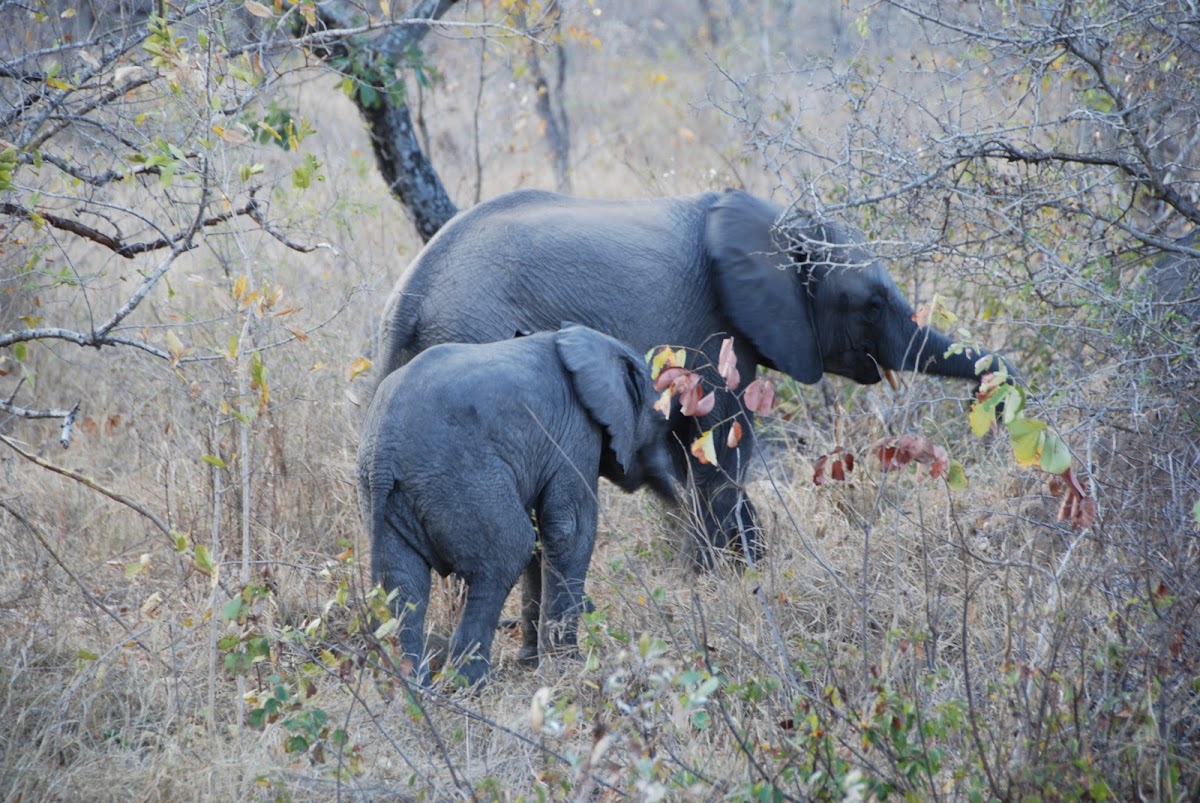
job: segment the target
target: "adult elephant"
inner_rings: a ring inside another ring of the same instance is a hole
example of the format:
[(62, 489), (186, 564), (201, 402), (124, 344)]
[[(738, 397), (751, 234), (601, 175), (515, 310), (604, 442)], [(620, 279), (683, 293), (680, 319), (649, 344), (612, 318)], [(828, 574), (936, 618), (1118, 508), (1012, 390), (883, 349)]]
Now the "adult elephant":
[[(910, 370), (974, 380), (976, 355), (946, 355), (949, 339), (912, 321), (913, 310), (879, 261), (844, 227), (806, 217), (780, 224), (783, 208), (739, 190), (633, 201), (590, 200), (535, 190), (520, 190), (496, 197), (456, 216), (432, 239), (401, 276), (386, 306), (380, 332), (379, 376), (385, 376), (434, 344), (509, 339), (516, 333), (558, 329), (564, 321), (578, 322), (623, 340), (641, 352), (665, 343), (700, 350), (715, 367), (722, 338), (732, 334), (739, 375), (752, 378), (758, 364), (787, 373), (802, 383), (815, 383), (828, 371), (864, 384), (879, 382), (883, 370)], [(698, 531), (696, 561), (710, 566), (719, 548), (748, 548), (756, 558), (761, 551), (753, 510), (739, 488), (753, 450), (753, 431), (746, 421), (740, 445), (730, 449), (718, 432), (717, 466), (696, 464), (686, 453), (698, 430), (732, 418), (740, 409), (734, 395), (719, 392), (712, 412), (699, 422), (677, 416), (671, 429), (684, 448), (674, 450), (677, 473), (694, 477), (704, 528)], [(710, 366), (707, 377), (715, 386), (718, 377)]]

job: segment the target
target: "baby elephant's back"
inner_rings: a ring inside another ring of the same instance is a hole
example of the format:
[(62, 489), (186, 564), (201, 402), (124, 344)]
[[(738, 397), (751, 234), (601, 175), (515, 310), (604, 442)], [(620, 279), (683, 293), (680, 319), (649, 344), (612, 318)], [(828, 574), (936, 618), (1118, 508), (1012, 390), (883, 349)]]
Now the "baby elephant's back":
[[(417, 459), (435, 454), (445, 463), (473, 462), (479, 449), (501, 448), (526, 428), (522, 422), (547, 410), (561, 410), (573, 403), (554, 344), (554, 333), (549, 332), (488, 344), (442, 344), (427, 349), (381, 382), (368, 412), (364, 428), (364, 439), (384, 433), (392, 452), (410, 454)], [(524, 448), (522, 443), (513, 443), (511, 449)]]

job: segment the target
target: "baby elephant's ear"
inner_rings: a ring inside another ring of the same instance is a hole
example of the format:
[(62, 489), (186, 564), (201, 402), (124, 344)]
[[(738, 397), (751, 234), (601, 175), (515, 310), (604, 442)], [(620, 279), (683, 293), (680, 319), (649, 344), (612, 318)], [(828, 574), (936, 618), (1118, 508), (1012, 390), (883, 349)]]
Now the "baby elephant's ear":
[(638, 413), (644, 403), (645, 367), (633, 352), (612, 338), (585, 327), (571, 326), (558, 331), (556, 338), (557, 351), (579, 399), (594, 420), (604, 428), (609, 437), (609, 446), (624, 471), (631, 471), (635, 449), (634, 444)]

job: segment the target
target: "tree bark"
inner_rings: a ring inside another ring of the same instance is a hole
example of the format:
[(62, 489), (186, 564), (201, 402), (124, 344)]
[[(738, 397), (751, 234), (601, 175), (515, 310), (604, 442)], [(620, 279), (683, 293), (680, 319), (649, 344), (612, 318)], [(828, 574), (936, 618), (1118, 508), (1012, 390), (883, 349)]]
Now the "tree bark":
[[(370, 102), (363, 102), (357, 94), (354, 100), (368, 127), (378, 167), (391, 192), (400, 202), (424, 242), (428, 242), (457, 211), (434, 166), (418, 141), (405, 94), (379, 90)], [(355, 49), (365, 49), (382, 74), (394, 73), (401, 65), (405, 52), (416, 45), (430, 29), (428, 25), (396, 26), (372, 41), (345, 39), (312, 47), (312, 52), (326, 62), (359, 55)], [(407, 14), (408, 19), (438, 19), (458, 0), (422, 0)], [(331, 29), (352, 27), (340, 10), (325, 4), (317, 6), (318, 28)], [(312, 33), (306, 28), (299, 33)]]

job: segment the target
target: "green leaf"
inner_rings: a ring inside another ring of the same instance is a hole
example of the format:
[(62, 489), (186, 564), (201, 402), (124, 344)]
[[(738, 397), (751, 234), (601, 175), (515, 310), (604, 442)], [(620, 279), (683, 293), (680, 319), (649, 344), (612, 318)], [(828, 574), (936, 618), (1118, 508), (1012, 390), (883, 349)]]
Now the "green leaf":
[(1200, 528), (1200, 499), (1198, 499), (1193, 507), (1192, 512), (1193, 517), (1197, 523), (1197, 527)]
[(181, 554), (185, 553), (187, 550), (189, 542), (189, 534), (172, 531), (172, 535), (174, 539), (174, 543), (176, 551)]
[(238, 653), (230, 653), (225, 656), (224, 663), (225, 668), (231, 672), (239, 672), (247, 670), (252, 666), (246, 655), (240, 652)]
[(286, 753), (301, 753), (307, 750), (309, 746), (309, 741), (303, 736), (297, 735), (289, 738), (285, 741), (284, 748)]
[(126, 565), (124, 572), (126, 579), (131, 578), (145, 571), (150, 566), (150, 557), (148, 553), (143, 553), (138, 561)]
[(229, 622), (236, 621), (247, 611), (247, 606), (240, 596), (229, 599), (222, 608), (222, 621)]
[(1003, 400), (1004, 404), (1003, 417), (1003, 422), (1006, 426), (1019, 417), (1025, 406), (1026, 400), (1025, 391), (1017, 385), (1005, 385)]
[(1048, 473), (1057, 475), (1063, 473), (1070, 467), (1071, 457), (1067, 446), (1063, 440), (1052, 433), (1045, 433), (1041, 450), (1040, 463), (1042, 469)]
[(23, 342), (18, 342), (13, 345), (13, 353), (18, 362), (25, 362), (27, 355), (27, 345)]
[(193, 557), (194, 561), (199, 569), (210, 576), (213, 574), (215, 567), (208, 550), (204, 545), (197, 545), (194, 550)]
[(93, 661), (98, 660), (99, 656), (96, 654), (84, 648), (77, 649), (77, 659), (84, 661)]
[(1043, 442), (1046, 423), (1036, 419), (1018, 418), (1008, 425), (1015, 458), (1020, 466), (1031, 466), (1038, 463)]
[(948, 470), (946, 479), (949, 486), (954, 490), (963, 490), (968, 486), (969, 480), (961, 463), (956, 460), (951, 460)]
[(10, 146), (0, 152), (0, 191), (14, 189), (14, 185), (12, 181), (16, 165), (16, 149)]
[[(310, 186), (313, 179), (319, 166), (319, 161), (311, 154), (307, 154), (301, 164), (293, 172), (292, 178), (293, 186), (299, 189), (306, 189)], [(320, 176), (316, 176), (318, 180), (322, 180)]]
[(266, 384), (266, 370), (261, 358), (260, 352), (256, 351), (252, 355), (250, 370), (250, 376), (253, 386), (262, 386)]
[(373, 632), (376, 639), (382, 640), (398, 631), (401, 621), (397, 618), (393, 618), (383, 623)]
[(223, 469), (227, 469), (228, 467), (224, 460), (217, 456), (209, 454), (203, 454), (200, 459), (204, 463)]

